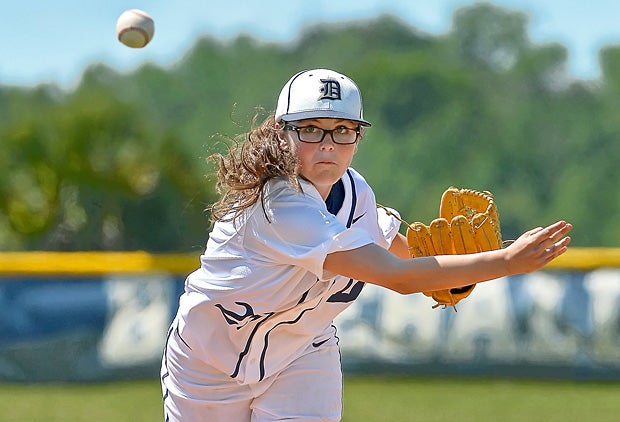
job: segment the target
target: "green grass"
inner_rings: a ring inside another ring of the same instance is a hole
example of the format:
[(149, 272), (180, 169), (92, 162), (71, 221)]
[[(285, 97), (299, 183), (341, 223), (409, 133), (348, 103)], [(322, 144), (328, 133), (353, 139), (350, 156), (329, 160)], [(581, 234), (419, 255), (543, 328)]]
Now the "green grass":
[(109, 383), (101, 384), (63, 384), (59, 385), (41, 384), (0, 384), (0, 420), (8, 422), (49, 422), (64, 421), (69, 422), (126, 421), (131, 422), (162, 421), (161, 388), (157, 379), (153, 380)]
[(470, 421), (527, 422), (543, 421), (548, 422), (587, 421), (620, 421), (620, 383), (597, 384), (593, 383), (493, 380), (383, 378), (349, 378), (345, 382), (344, 421), (388, 421), (392, 422), (419, 421), (453, 421), (466, 422)]
[[(595, 421), (599, 422), (620, 420), (620, 383), (589, 383), (464, 379), (355, 377), (346, 377), (344, 395), (345, 405), (343, 422), (372, 421), (382, 422), (429, 421), (524, 421), (528, 422), (543, 421)], [(160, 385), (157, 380), (146, 380), (103, 384), (35, 385), (11, 384), (0, 384), (0, 420), (8, 422), (68, 421), (72, 422), (121, 421), (162, 421)]]

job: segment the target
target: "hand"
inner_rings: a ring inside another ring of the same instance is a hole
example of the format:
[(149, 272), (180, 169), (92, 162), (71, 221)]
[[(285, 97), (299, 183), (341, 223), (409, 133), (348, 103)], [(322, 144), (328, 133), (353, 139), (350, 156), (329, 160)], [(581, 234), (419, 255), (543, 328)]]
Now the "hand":
[(524, 233), (520, 237), (504, 250), (505, 254), (506, 265), (510, 274), (516, 274), (533, 272), (543, 267), (549, 262), (565, 252), (571, 239), (566, 234), (572, 230), (572, 225), (563, 221), (559, 221), (545, 228), (539, 227), (535, 228)]

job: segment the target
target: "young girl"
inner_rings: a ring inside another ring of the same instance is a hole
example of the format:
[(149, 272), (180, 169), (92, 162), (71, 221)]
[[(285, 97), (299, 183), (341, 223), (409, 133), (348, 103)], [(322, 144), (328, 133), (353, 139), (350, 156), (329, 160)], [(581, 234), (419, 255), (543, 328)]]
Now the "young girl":
[(213, 227), (199, 268), (188, 276), (177, 314), (169, 331), (162, 364), (162, 383), (166, 421), (339, 421), (342, 413), (342, 379), (339, 349), (333, 319), (355, 300), (365, 283), (376, 284), (403, 294), (446, 289), (537, 270), (567, 250), (571, 225), (562, 221), (526, 232), (505, 249), (466, 255), (449, 255), (410, 259), (406, 239), (398, 232), (400, 221), (376, 206), (374, 193), (361, 175), (349, 166), (368, 123), (363, 117), (361, 93), (350, 78), (326, 68), (299, 72), (286, 83), (279, 96), (276, 113), (251, 132), (225, 156), (215, 156), (219, 163), (217, 188), (224, 194), (212, 208)]

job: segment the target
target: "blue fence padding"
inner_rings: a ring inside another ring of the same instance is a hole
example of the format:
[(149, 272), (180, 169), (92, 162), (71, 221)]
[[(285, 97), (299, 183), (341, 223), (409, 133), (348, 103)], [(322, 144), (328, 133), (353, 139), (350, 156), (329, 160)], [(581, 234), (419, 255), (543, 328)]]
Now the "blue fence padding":
[[(111, 309), (107, 280), (103, 278), (47, 278), (25, 277), (15, 278), (1, 277), (0, 282), (0, 381), (31, 382), (51, 382), (96, 381), (150, 377), (156, 376), (159, 368), (159, 350), (154, 350), (148, 358), (131, 360), (127, 365), (110, 365), (102, 359), (101, 343), (107, 327), (118, 309)], [(171, 321), (175, 312), (179, 296), (183, 289), (184, 279), (170, 276), (166, 283), (169, 292), (165, 306), (165, 320)], [(147, 306), (150, 299), (139, 292), (134, 298), (139, 306)], [(162, 339), (165, 335), (165, 327), (158, 327), (162, 332)], [(136, 281), (126, 281), (130, 284)]]
[[(593, 271), (562, 271), (540, 272), (477, 285), (472, 295), (458, 305), (458, 314), (450, 309), (432, 309), (433, 300), (421, 294), (404, 296), (373, 285), (366, 285), (358, 299), (336, 319), (344, 372), (382, 372), (433, 375), (560, 377), (584, 380), (620, 380), (620, 269), (600, 269)], [(174, 316), (184, 285), (184, 276), (136, 274), (99, 277), (46, 278), (40, 277), (0, 278), (0, 381), (23, 382), (42, 382), (107, 381), (158, 376), (163, 345), (168, 326)]]
[(0, 280), (0, 345), (34, 339), (41, 340), (78, 330), (103, 331), (108, 311), (106, 293), (101, 279), (86, 279), (74, 280), (52, 279), (39, 280), (30, 278), (13, 281)]

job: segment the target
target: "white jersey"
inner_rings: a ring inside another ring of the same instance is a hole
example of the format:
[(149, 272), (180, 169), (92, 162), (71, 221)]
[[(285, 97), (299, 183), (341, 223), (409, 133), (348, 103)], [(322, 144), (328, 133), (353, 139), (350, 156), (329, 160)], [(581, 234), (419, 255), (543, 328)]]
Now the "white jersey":
[(398, 232), (400, 221), (377, 210), (374, 193), (362, 176), (353, 169), (348, 169), (342, 179), (345, 194), (342, 206), (336, 216), (329, 213), (324, 201), (312, 184), (301, 180), (302, 192), (296, 192), (284, 178), (270, 180), (265, 187), (264, 207), (261, 200), (234, 222), (216, 222), (201, 260), (201, 267), (189, 275), (171, 333), (189, 349), (194, 356), (241, 384), (255, 383), (281, 370), (294, 360), (312, 343), (317, 347), (336, 336), (332, 320), (351, 304), (360, 293), (364, 282), (324, 273), (323, 264), (327, 255), (334, 252), (354, 249), (374, 242), (387, 249)]

